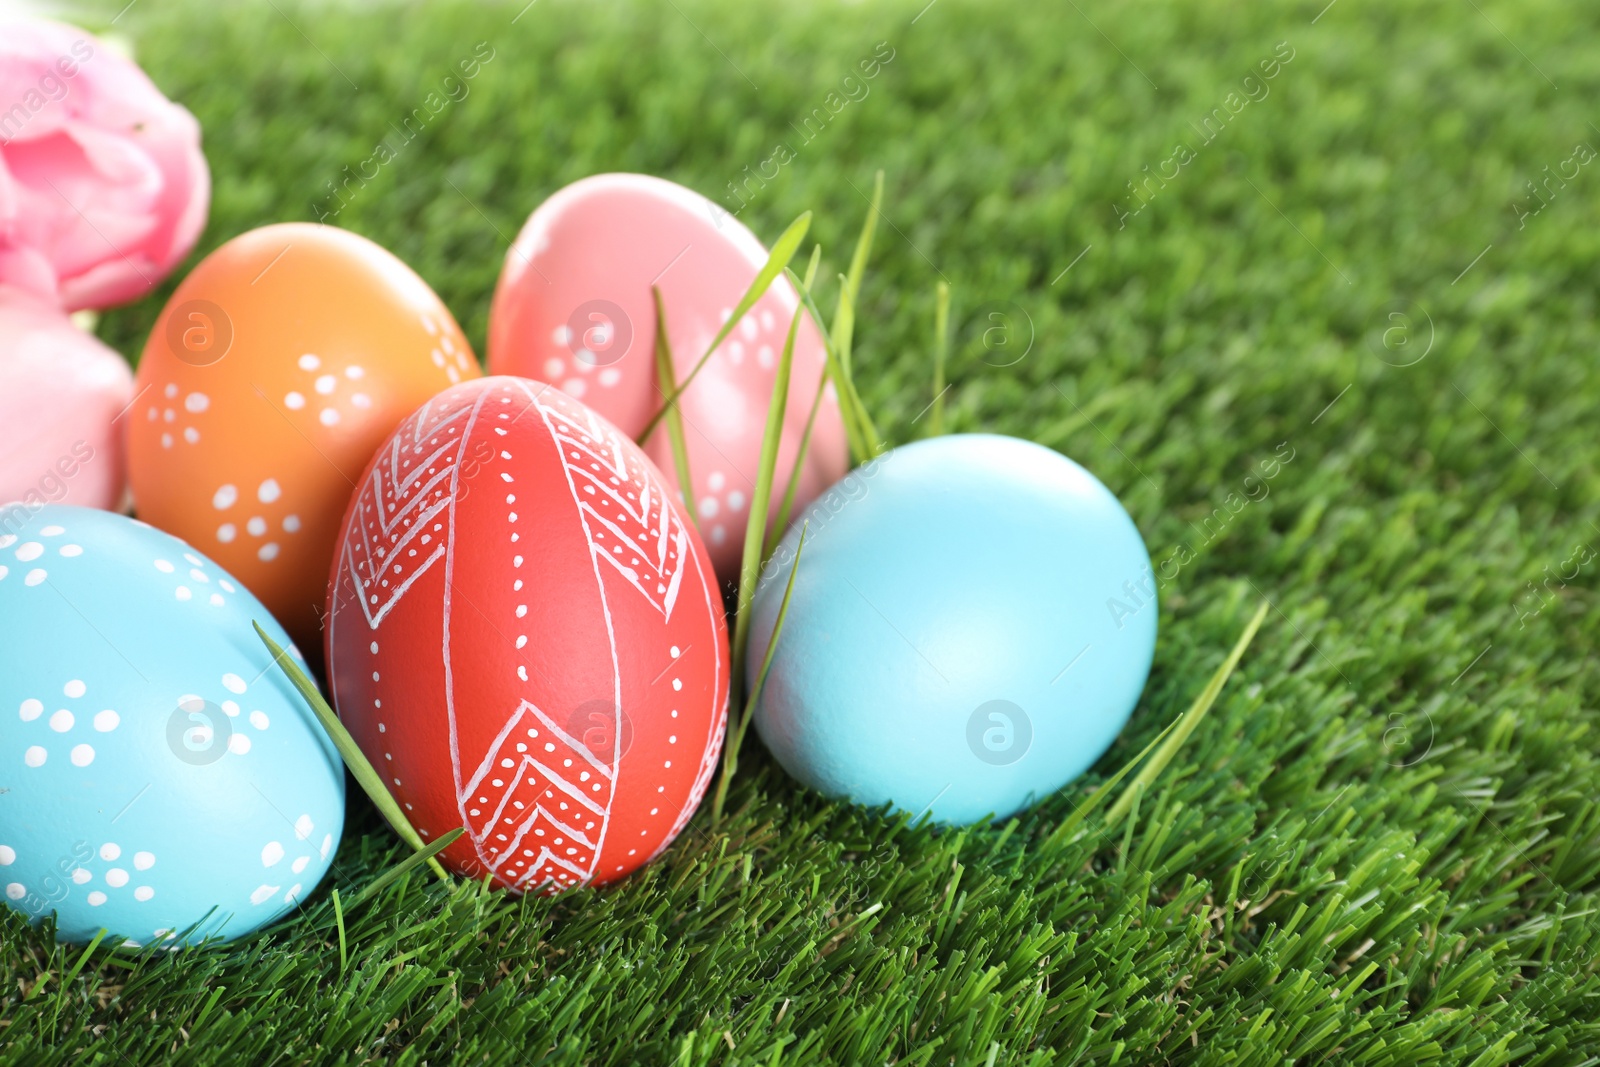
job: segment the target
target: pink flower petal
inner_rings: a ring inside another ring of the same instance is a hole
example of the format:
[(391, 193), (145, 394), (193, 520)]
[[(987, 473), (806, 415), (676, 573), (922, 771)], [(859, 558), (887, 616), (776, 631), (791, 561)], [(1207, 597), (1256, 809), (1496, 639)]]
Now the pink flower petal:
[[(11, 101), (8, 109), (0, 108), (0, 283), (55, 297), (68, 309), (106, 306), (135, 299), (154, 287), (192, 248), (204, 226), (209, 204), (209, 172), (200, 147), (200, 127), (190, 112), (168, 100), (136, 65), (79, 28), (35, 19), (0, 19), (0, 101)], [(49, 285), (42, 282), (41, 263), (55, 276)]]

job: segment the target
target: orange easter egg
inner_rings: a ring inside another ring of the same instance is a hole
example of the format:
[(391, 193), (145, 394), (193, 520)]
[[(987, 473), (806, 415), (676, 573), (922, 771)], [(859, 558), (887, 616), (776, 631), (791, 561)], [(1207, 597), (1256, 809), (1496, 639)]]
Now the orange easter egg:
[[(302, 646), (315, 647), (339, 525), (355, 485), (378, 447), (414, 409), (453, 383), (481, 376), (478, 365), (454, 318), (428, 285), (391, 253), (363, 237), (323, 224), (289, 223), (258, 228), (228, 242), (203, 260), (175, 291), (146, 343), (136, 378), (136, 398), (127, 418), (130, 480), (140, 518), (193, 544), (246, 584)], [(176, 591), (205, 601), (210, 591), (198, 584)]]

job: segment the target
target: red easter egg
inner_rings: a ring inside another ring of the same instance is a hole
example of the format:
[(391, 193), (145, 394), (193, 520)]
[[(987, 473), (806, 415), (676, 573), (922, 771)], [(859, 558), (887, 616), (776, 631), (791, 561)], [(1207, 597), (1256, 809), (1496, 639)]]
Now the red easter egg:
[(583, 404), (539, 381), (492, 376), (448, 388), (407, 418), (368, 465), (343, 521), (330, 585), (327, 636), (329, 679), (340, 717), (426, 841), (463, 825), (468, 831), (440, 855), (449, 868), (514, 891), (552, 890), (619, 879), (659, 855), (686, 825), (712, 777), (726, 726), (729, 650), (722, 604), (704, 547), (656, 467), (631, 440)]
[[(718, 205), (675, 183), (641, 174), (604, 174), (577, 181), (548, 198), (530, 217), (507, 255), (491, 308), (488, 347), (490, 373), (538, 377), (582, 400), (631, 436), (640, 433), (664, 401), (654, 365), (655, 309), (650, 287), (661, 288), (678, 381), (689, 375), (767, 259), (767, 251), (749, 230)], [(717, 570), (725, 580), (737, 578), (777, 363), (799, 300), (788, 280), (779, 278), (722, 343), (680, 401), (700, 526)], [(797, 337), (771, 507), (774, 516), (783, 497), (826, 360), (822, 335), (809, 315), (804, 315)], [(802, 470), (793, 515), (845, 474), (849, 465), (847, 441), (833, 385), (828, 383)], [(644, 446), (676, 489), (678, 480), (664, 426)]]

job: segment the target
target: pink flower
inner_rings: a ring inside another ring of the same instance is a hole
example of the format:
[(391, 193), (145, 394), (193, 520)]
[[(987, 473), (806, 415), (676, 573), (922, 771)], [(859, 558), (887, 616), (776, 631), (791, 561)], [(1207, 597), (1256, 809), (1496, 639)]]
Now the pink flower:
[(67, 309), (101, 308), (135, 299), (152, 289), (192, 248), (206, 220), (210, 189), (209, 170), (200, 149), (200, 125), (186, 109), (169, 101), (134, 63), (115, 53), (109, 45), (74, 27), (36, 19), (0, 19), (0, 282), (27, 289)]
[(3, 506), (15, 502), (34, 510), (51, 501), (112, 510), (120, 505), (124, 490), (124, 445), (119, 418), (133, 397), (133, 376), (124, 358), (73, 324), (64, 311), (31, 293), (0, 285), (0, 537), (16, 531), (5, 525), (9, 511)]

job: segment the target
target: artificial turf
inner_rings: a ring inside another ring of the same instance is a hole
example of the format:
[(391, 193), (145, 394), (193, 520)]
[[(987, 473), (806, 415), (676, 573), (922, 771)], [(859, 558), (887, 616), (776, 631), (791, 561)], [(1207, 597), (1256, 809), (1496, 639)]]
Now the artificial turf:
[[(331, 876), (281, 927), (234, 945), (173, 954), (69, 951), (7, 913), (1, 950), (0, 1059), (17, 1064), (274, 1063), (1595, 1063), (1600, 1056), (1595, 775), (1597, 581), (1597, 168), (1568, 162), (1599, 142), (1600, 10), (1539, 0), (1258, 4), (879, 0), (811, 6), (726, 0), (478, 5), (207, 4), (182, 0), (132, 5), (116, 21), (160, 86), (200, 116), (217, 192), (201, 252), (257, 224), (306, 218), (481, 41), (494, 51), (475, 79), (330, 219), (386, 244), (437, 288), (481, 351), (490, 296), (509, 238), (544, 196), (581, 175), (622, 169), (660, 174), (721, 198), (787, 144), (792, 155), (739, 216), (768, 241), (807, 208), (831, 278), (844, 267), (876, 168), (886, 171), (886, 214), (859, 308), (854, 366), (865, 401), (893, 440), (916, 438), (926, 424), (935, 283), (948, 280), (956, 302), (946, 428), (1007, 432), (1051, 445), (1089, 467), (1124, 500), (1161, 573), (1159, 642), (1149, 687), (1122, 738), (1091, 774), (1009, 823), (946, 831), (823, 800), (795, 785), (750, 740), (722, 827), (700, 815), (662, 862), (614, 889), (519, 901), (413, 876), (346, 910), (342, 950), (329, 890), (349, 899), (406, 851), (359, 798)], [(1269, 618), (1216, 706), (1138, 808), (1110, 834), (1097, 814), (1063, 835), (1064, 818), (1193, 699), (1263, 597)], [(104, 317), (101, 336), (134, 357), (165, 292)], [(882, 42), (894, 56), (824, 127), (803, 123)]]

